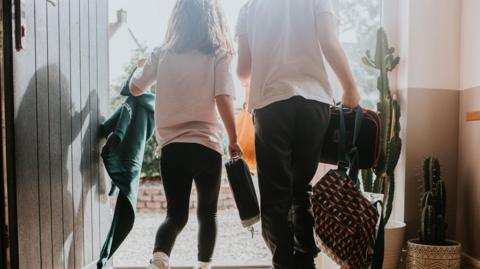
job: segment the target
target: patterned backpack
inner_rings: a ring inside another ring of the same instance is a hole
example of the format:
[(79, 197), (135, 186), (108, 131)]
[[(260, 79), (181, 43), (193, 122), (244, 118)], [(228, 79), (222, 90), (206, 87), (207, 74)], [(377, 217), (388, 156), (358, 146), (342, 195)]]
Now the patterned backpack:
[[(315, 221), (314, 226), (319, 245), (322, 251), (342, 266), (352, 269), (366, 269), (372, 265), (372, 269), (381, 269), (383, 264), (384, 230), (383, 210), (377, 210), (377, 204), (382, 202), (371, 203), (358, 188), (356, 180), (359, 168), (354, 167), (359, 154), (355, 154), (355, 150), (349, 149), (350, 154), (346, 154), (346, 127), (343, 108), (340, 108), (340, 118), (339, 131), (340, 135), (338, 168), (330, 171), (314, 186), (312, 198), (312, 205)], [(363, 117), (363, 112), (360, 107), (356, 112), (356, 120), (353, 129), (353, 148), (355, 148)], [(377, 224), (379, 220), (379, 228), (377, 234)]]

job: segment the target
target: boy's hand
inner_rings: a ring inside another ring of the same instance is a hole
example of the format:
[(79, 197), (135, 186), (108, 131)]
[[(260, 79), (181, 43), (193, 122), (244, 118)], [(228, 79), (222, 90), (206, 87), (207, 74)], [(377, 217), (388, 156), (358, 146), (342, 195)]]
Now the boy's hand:
[(357, 90), (355, 90), (351, 92), (344, 92), (342, 100), (343, 105), (348, 108), (354, 109), (358, 107), (360, 99), (359, 95)]

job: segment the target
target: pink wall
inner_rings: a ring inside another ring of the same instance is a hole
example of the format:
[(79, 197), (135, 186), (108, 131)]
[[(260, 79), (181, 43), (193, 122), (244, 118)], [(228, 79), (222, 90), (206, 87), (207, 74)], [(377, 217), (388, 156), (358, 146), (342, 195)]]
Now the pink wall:
[(480, 1), (476, 0), (463, 0), (462, 13), (461, 74), (460, 113), (459, 118), (459, 154), (458, 187), (456, 237), (463, 243), (465, 255), (465, 259), (469, 264), (464, 266), (470, 268), (480, 268), (480, 172), (479, 168), (480, 160), (480, 122), (466, 122), (465, 117), (467, 112), (476, 111), (480, 111), (480, 32), (478, 28), (480, 24), (480, 17), (477, 15), (480, 10)]

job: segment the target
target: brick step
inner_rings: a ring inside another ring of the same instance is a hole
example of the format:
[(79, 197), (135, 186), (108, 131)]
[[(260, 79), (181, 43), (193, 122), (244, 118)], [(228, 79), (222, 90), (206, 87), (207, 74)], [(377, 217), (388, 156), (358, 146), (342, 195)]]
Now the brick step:
[[(163, 187), (160, 181), (156, 182), (149, 181), (149, 182), (145, 184), (141, 183), (138, 194), (137, 205), (137, 210), (140, 212), (145, 212), (145, 213), (154, 211), (157, 212), (164, 212), (167, 207), (167, 203)], [(219, 197), (218, 206), (219, 210), (234, 208), (236, 207), (233, 195), (230, 188), (227, 184), (222, 184)], [(190, 198), (190, 209), (196, 209), (197, 205), (197, 195), (196, 191), (195, 186), (193, 186)], [(112, 197), (112, 208), (116, 207), (115, 206), (116, 199)]]

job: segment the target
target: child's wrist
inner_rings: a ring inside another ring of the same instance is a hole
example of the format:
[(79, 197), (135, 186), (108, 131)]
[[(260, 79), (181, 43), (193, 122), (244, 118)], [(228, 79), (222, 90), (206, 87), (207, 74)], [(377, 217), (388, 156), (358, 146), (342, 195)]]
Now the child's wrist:
[(229, 144), (235, 144), (239, 141), (238, 140), (237, 136), (229, 136)]

